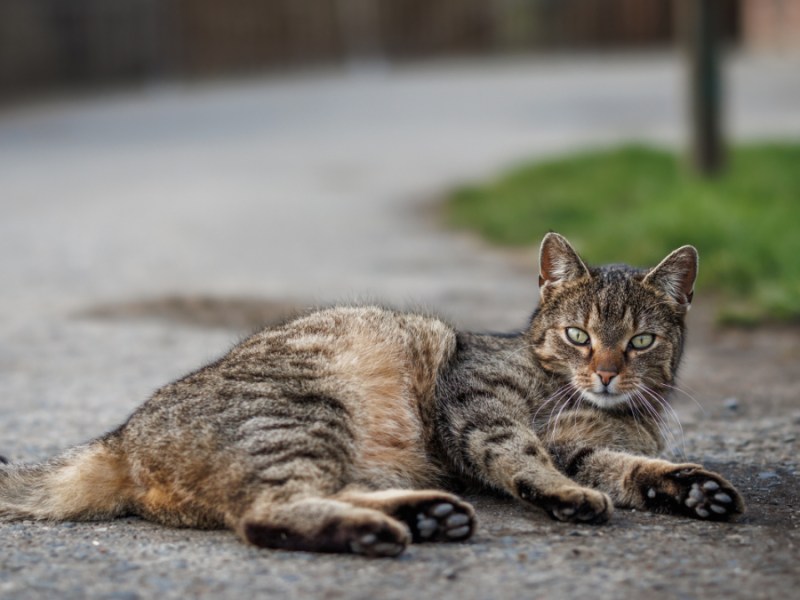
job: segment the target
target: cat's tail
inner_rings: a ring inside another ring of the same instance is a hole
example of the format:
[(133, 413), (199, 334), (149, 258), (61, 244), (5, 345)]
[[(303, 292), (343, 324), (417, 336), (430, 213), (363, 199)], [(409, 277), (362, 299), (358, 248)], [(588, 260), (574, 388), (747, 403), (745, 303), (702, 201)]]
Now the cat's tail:
[(32, 519), (37, 520), (84, 520), (108, 518), (126, 513), (132, 488), (128, 465), (124, 458), (112, 450), (103, 439), (72, 449), (57, 457), (37, 465), (18, 465), (0, 464), (0, 520)]

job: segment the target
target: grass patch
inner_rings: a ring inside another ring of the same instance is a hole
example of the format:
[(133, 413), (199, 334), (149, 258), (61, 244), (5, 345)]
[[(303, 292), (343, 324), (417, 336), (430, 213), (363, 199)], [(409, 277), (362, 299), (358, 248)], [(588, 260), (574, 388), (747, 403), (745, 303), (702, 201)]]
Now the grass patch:
[(701, 180), (687, 170), (680, 157), (671, 152), (637, 145), (571, 155), (560, 159), (522, 165), (489, 182), (462, 187), (448, 199), (448, 216), (454, 226), (476, 230), (492, 242), (507, 245), (537, 244), (550, 229), (564, 234), (589, 261), (596, 264), (622, 261), (641, 266), (653, 266), (671, 250), (687, 243), (697, 246), (700, 256), (699, 290), (718, 292), (722, 300), (720, 318), (726, 322), (753, 324), (768, 321), (800, 321), (800, 143), (744, 145), (731, 151), (727, 173), (712, 181)]

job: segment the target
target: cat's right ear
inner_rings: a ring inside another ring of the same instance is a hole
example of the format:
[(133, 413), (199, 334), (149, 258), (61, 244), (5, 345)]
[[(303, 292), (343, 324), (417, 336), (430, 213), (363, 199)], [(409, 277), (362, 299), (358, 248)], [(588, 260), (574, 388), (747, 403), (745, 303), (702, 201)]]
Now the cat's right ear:
[(589, 276), (588, 268), (565, 238), (557, 233), (551, 232), (544, 237), (540, 247), (539, 266), (540, 273), (539, 278), (540, 289), (549, 284), (556, 284)]
[(687, 245), (675, 250), (645, 276), (643, 283), (654, 286), (665, 293), (684, 309), (689, 310), (693, 296), (695, 280), (698, 272), (698, 254), (696, 249), (692, 246)]

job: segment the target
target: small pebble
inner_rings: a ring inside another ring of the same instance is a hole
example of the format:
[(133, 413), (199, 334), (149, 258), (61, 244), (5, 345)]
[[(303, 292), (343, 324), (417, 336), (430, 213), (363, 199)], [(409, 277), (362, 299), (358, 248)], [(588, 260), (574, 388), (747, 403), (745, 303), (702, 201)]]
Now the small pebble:
[(723, 405), (727, 410), (734, 411), (738, 410), (739, 406), (739, 402), (737, 398), (733, 397), (729, 397), (723, 401)]

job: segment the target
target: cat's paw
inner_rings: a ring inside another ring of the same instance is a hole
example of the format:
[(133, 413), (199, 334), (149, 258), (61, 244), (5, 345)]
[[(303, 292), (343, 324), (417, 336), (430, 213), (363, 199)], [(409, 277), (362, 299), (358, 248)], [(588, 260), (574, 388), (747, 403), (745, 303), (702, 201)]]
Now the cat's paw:
[(408, 529), (403, 523), (377, 511), (355, 509), (348, 513), (336, 515), (320, 523), (315, 527), (305, 527), (301, 524), (289, 525), (277, 525), (255, 521), (246, 521), (241, 531), (245, 541), (260, 547), (278, 549), (318, 552), (351, 553), (372, 557), (394, 557), (403, 552), (411, 540)]
[(535, 491), (523, 482), (517, 484), (518, 493), (520, 498), (539, 506), (546, 510), (550, 516), (557, 520), (562, 521), (593, 524), (602, 524), (609, 520), (613, 512), (613, 506), (609, 496), (602, 492), (588, 488), (577, 486), (563, 486), (555, 490), (549, 490), (545, 492)]
[(703, 469), (700, 465), (689, 464), (670, 465), (659, 476), (644, 484), (641, 489), (645, 507), (656, 512), (669, 512), (699, 519), (716, 520), (728, 520), (744, 512), (745, 506), (741, 496), (734, 486), (720, 475)]
[(414, 542), (454, 542), (466, 540), (472, 535), (475, 527), (475, 514), (471, 505), (450, 494), (438, 493), (427, 498), (418, 494), (409, 497), (408, 501), (398, 506), (391, 514), (405, 523), (409, 528)]
[(349, 544), (350, 551), (354, 553), (372, 557), (395, 557), (404, 551), (408, 543), (408, 536), (404, 532), (400, 532), (394, 527), (386, 523), (374, 523), (359, 526), (351, 532)]

